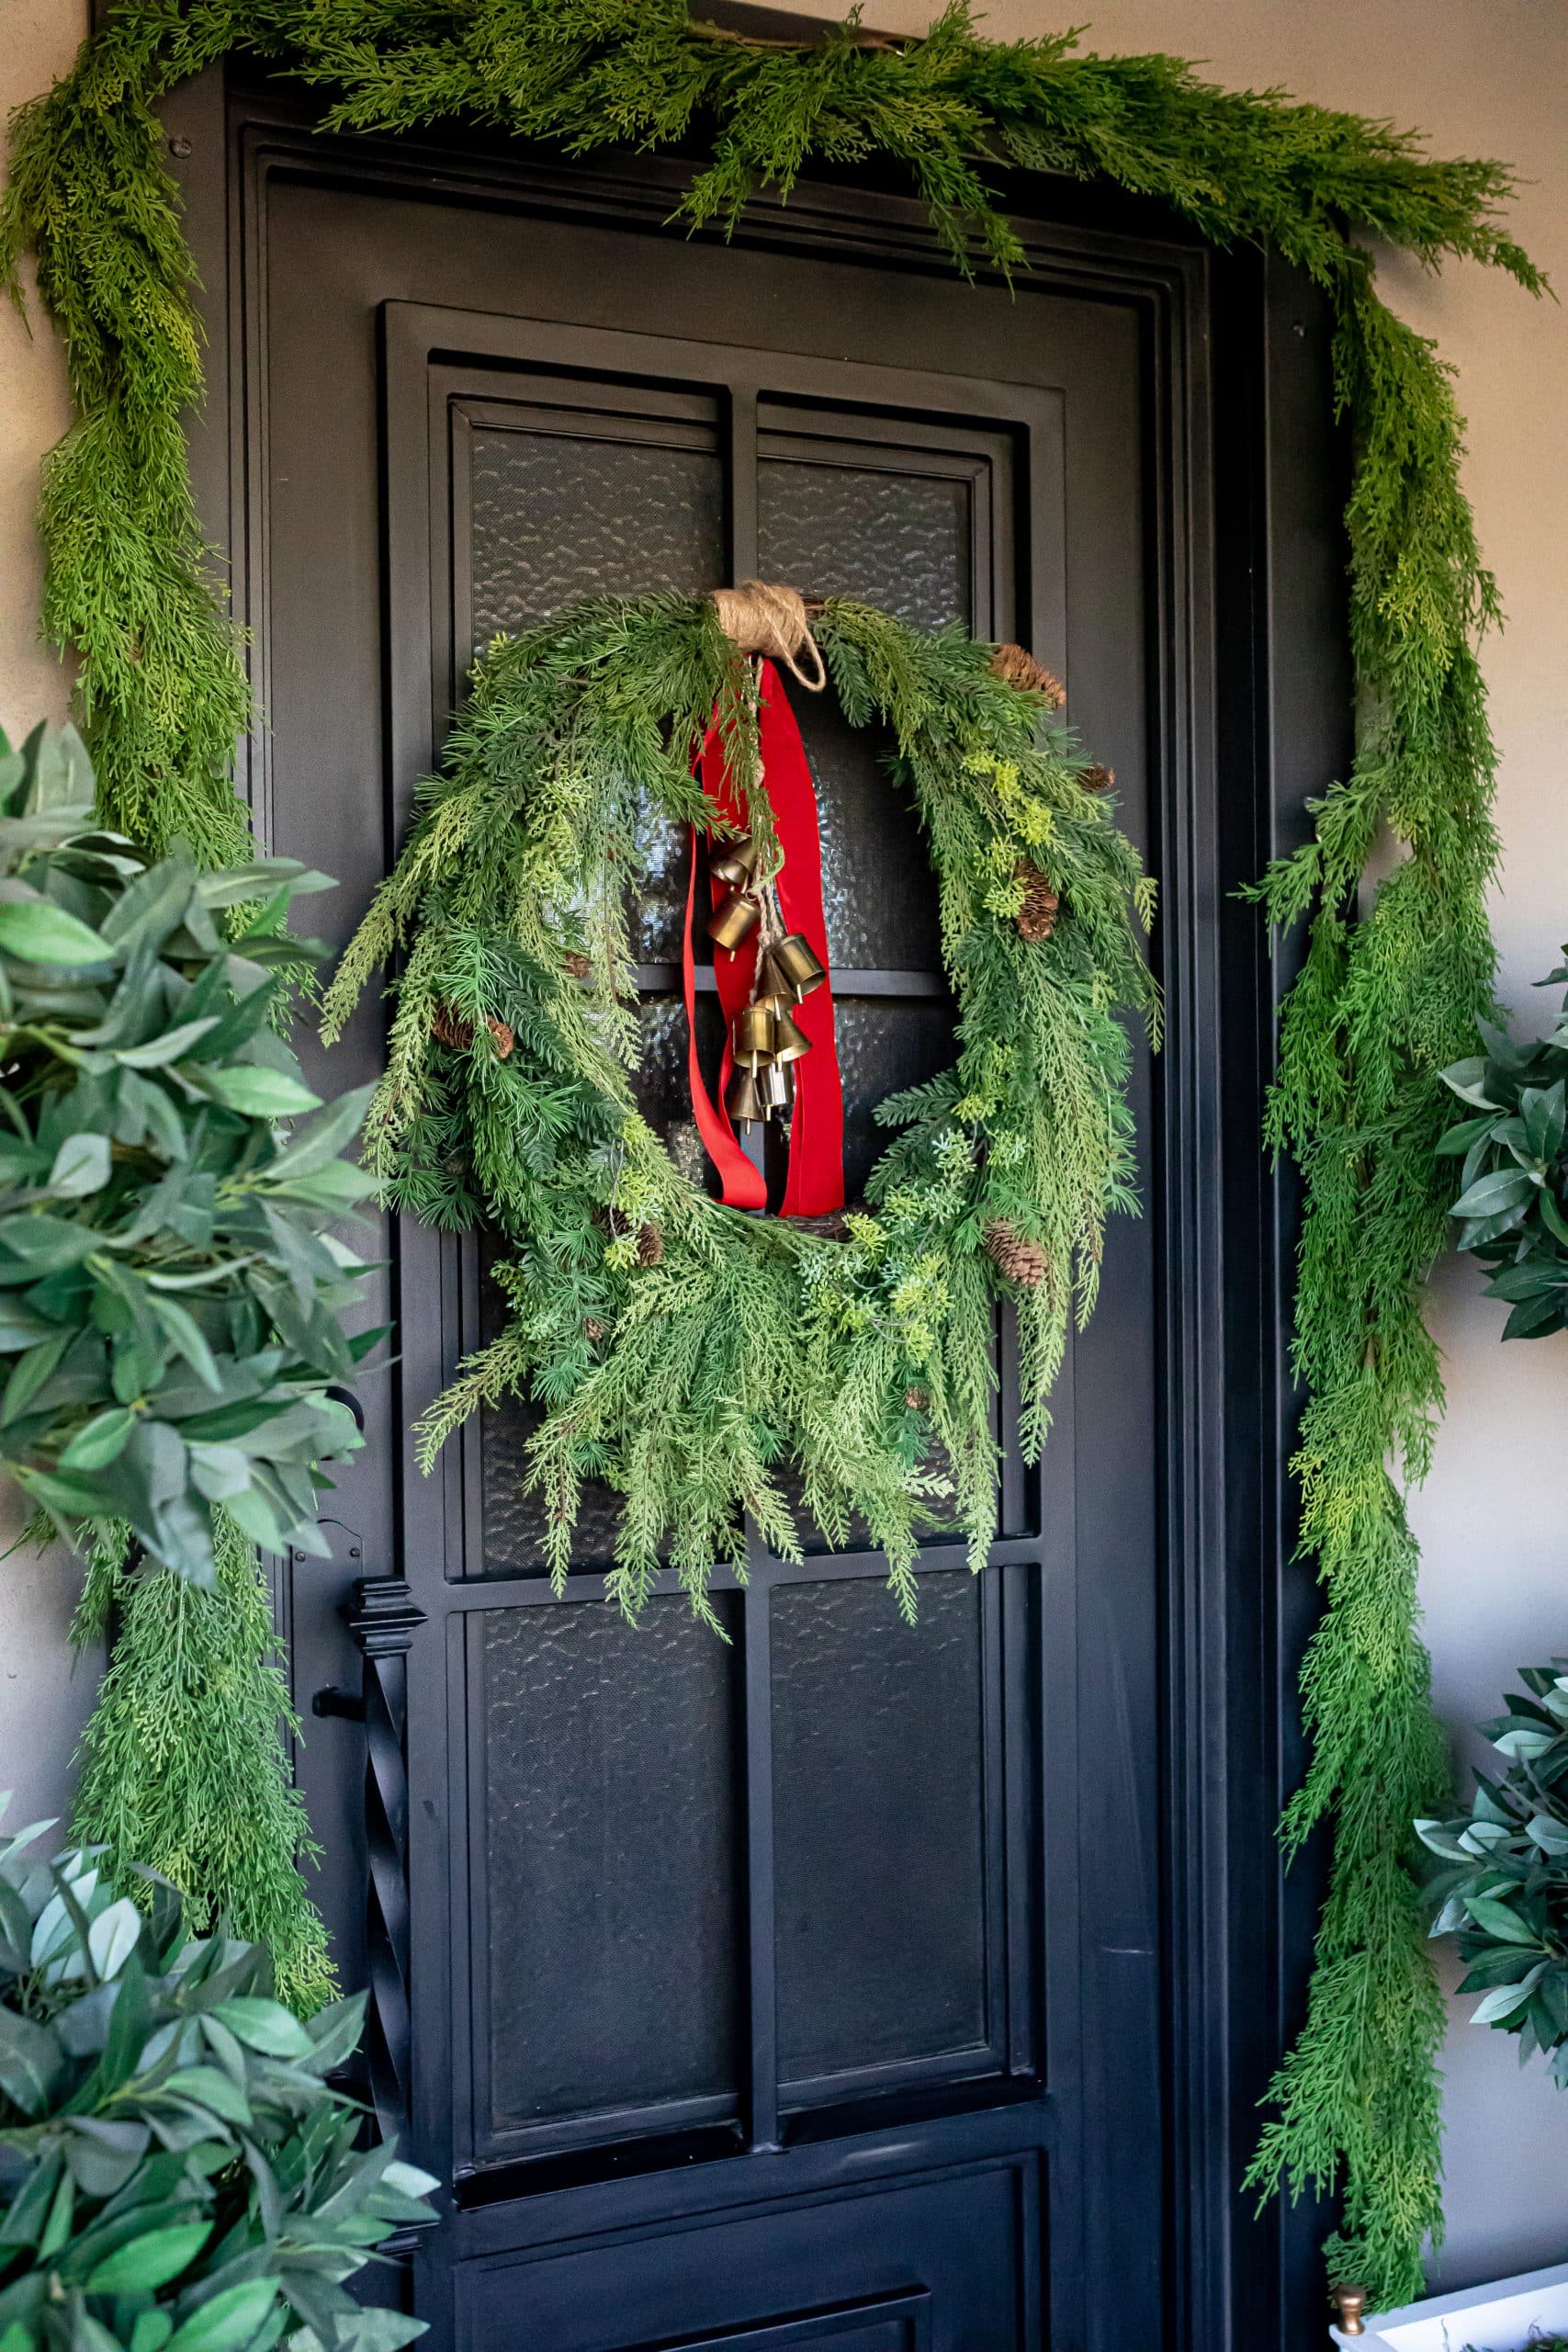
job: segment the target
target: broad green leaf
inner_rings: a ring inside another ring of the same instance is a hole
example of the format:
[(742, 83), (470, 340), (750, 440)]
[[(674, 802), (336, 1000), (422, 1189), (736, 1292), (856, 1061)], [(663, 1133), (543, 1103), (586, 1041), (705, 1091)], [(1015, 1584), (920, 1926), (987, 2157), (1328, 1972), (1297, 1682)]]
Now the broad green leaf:
[(346, 1093), (323, 1110), (321, 1115), (292, 1136), (265, 1170), (268, 1179), (309, 1175), (333, 1160), (358, 1132), (375, 1088), (369, 1085)]
[(1503, 1169), (1483, 1177), (1467, 1190), (1452, 1205), (1450, 1214), (1457, 1217), (1476, 1218), (1491, 1217), (1506, 1212), (1528, 1201), (1534, 1188), (1528, 1174), (1518, 1169)]
[(247, 1064), (230, 1069), (214, 1069), (202, 1072), (205, 1087), (228, 1108), (247, 1116), (271, 1120), (290, 1117), (319, 1107), (321, 1100), (297, 1080), (283, 1072)]
[(137, 2315), (131, 2333), (129, 2352), (163, 2352), (173, 2328), (173, 2314), (164, 2307), (142, 2311)]
[(153, 2231), (133, 2239), (107, 2256), (91, 2274), (85, 2283), (87, 2291), (114, 2294), (151, 2292), (169, 2283), (189, 2266), (211, 2235), (211, 2224), (205, 2220)]
[(60, 1465), (66, 1470), (96, 1471), (107, 1467), (117, 1459), (134, 1430), (139, 1416), (129, 1408), (113, 1408), (98, 1415), (77, 1430), (60, 1455)]
[(236, 2352), (254, 2336), (272, 2310), (278, 2285), (276, 2279), (252, 2279), (216, 2294), (182, 2323), (169, 2340), (167, 2352)]
[(7, 2007), (0, 2007), (0, 2089), (28, 2116), (42, 2113), (61, 2076), (65, 2059), (57, 2038), (50, 2029)]
[(1487, 1068), (1485, 1057), (1472, 1057), (1451, 1065), (1440, 1073), (1442, 1080), (1460, 1097), (1482, 1109), (1496, 1111), (1504, 1107), (1488, 1097), (1483, 1089)]
[(1470, 2022), (1476, 2025), (1495, 2025), (1513, 2016), (1524, 2007), (1547, 1965), (1543, 1961), (1520, 1984), (1514, 1985), (1501, 1985), (1485, 1994), (1472, 2014)]
[(164, 1067), (181, 1058), (199, 1040), (217, 1025), (218, 1016), (212, 1015), (186, 1023), (142, 1045), (118, 1049), (115, 1057), (122, 1065), (140, 1070)]
[(93, 1919), (88, 1935), (88, 1952), (94, 1968), (100, 1979), (107, 1980), (116, 1976), (138, 1944), (142, 1926), (142, 1915), (130, 1899), (121, 1897)]
[(247, 2127), (252, 2121), (250, 2107), (243, 2092), (220, 2070), (205, 2064), (181, 2068), (169, 2076), (163, 2088), (171, 2096), (178, 2096), (207, 2108), (226, 2121)]
[(70, 1198), (84, 1197), (100, 1190), (108, 1181), (110, 1170), (110, 1149), (107, 1135), (80, 1133), (67, 1137), (57, 1152), (48, 1181), (48, 1189), (55, 1194)]
[(236, 1996), (220, 2004), (213, 2014), (224, 2023), (241, 2042), (267, 2056), (288, 2060), (310, 2054), (312, 2045), (305, 2028), (277, 2002), (252, 1996)]
[(0, 899), (0, 952), (28, 963), (74, 966), (107, 964), (113, 960), (113, 951), (99, 935), (64, 910), (38, 898), (22, 899)]
[(1472, 1896), (1467, 1898), (1467, 1907), (1476, 1925), (1488, 1934), (1506, 1943), (1520, 1945), (1539, 1945), (1540, 1938), (1508, 1905), (1489, 1896)]

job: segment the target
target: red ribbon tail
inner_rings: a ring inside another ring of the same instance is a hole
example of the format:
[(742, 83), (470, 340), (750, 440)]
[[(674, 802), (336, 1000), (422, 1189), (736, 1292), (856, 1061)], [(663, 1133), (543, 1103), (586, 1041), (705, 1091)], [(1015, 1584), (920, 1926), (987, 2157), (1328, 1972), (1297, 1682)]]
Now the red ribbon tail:
[[(784, 863), (776, 888), (785, 927), (806, 938), (826, 974), (829, 966), (822, 891), (819, 811), (799, 728), (773, 663), (765, 662), (761, 672), (760, 752)], [(795, 1018), (814, 1048), (794, 1065), (795, 1093), (791, 1121), (789, 1167), (781, 1215), (803, 1217), (829, 1213), (843, 1206), (842, 1095), (830, 981), (825, 979), (796, 1009)], [(727, 1033), (717, 1108), (710, 1102), (699, 1070), (694, 1038), (694, 967), (693, 940), (697, 842), (694, 828), (682, 958), (688, 1030), (688, 1067), (694, 1116), (703, 1142), (720, 1175), (725, 1203), (746, 1209), (766, 1206), (766, 1187), (761, 1174), (741, 1151), (721, 1100), (733, 1064)], [(705, 792), (718, 819), (743, 831), (747, 815), (729, 774), (716, 713), (699, 755)], [(716, 981), (728, 1032), (750, 998), (757, 952), (755, 933), (735, 952), (715, 949)], [(715, 904), (725, 894), (715, 885)]]
[(762, 1172), (741, 1150), (722, 1102), (732, 1063), (728, 1027), (719, 1079), (719, 1101), (716, 1107), (708, 1095), (700, 1069), (695, 1035), (695, 976), (693, 943), (693, 922), (699, 839), (694, 826), (684, 922), (682, 955), (683, 992), (688, 1030), (688, 1076), (694, 1119), (705, 1148), (721, 1177), (723, 1201), (729, 1205), (750, 1211), (766, 1207), (766, 1184)]

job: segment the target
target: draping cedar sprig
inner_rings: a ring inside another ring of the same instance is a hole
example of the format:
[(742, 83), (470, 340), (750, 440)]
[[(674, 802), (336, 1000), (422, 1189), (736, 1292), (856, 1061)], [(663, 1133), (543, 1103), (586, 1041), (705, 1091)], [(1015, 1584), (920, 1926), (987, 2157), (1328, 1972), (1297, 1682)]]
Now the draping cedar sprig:
[(397, 2159), (395, 2144), (360, 2151), (361, 2110), (327, 2080), (356, 2047), (364, 2000), (341, 2001), (302, 2025), (274, 1999), (269, 1956), (252, 1944), (189, 1936), (172, 1888), (152, 1887), (151, 1917), (112, 1888), (94, 1849), (73, 1849), (47, 1863), (28, 1855), (37, 1826), (0, 1844), (0, 2340), (9, 2352), (262, 2352), (283, 2337), (343, 2352), (395, 2352), (424, 2331), (424, 2323), (358, 2301), (345, 2285), (394, 2229), (430, 2221), (431, 2177)]
[[(120, 836), (94, 829), (92, 770), (78, 739), (37, 730), (19, 752), (0, 740), (0, 1464), (71, 1541), (122, 1521), (151, 1560), (204, 1587), (214, 1582), (214, 1518), (220, 1510), (259, 1544), (325, 1552), (316, 1521), (322, 1464), (359, 1444), (354, 1416), (333, 1388), (347, 1380), (376, 1335), (347, 1338), (341, 1318), (356, 1292), (361, 1262), (330, 1230), (367, 1190), (367, 1179), (336, 1156), (358, 1131), (364, 1093), (322, 1109), (271, 1021), (283, 974), (317, 951), (283, 932), (291, 899), (329, 885), (291, 860), (265, 859), (201, 874), (183, 843), (150, 865)], [(302, 1121), (286, 1139), (276, 1122)]]

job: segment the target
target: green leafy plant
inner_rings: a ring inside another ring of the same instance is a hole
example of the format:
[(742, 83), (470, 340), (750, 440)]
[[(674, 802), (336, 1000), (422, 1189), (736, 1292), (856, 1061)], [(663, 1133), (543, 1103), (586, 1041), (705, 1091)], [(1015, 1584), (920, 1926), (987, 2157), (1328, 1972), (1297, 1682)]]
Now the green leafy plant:
[[(1555, 1030), (1546, 1040), (1517, 1042), (1500, 1026), (1481, 1024), (1485, 1052), (1455, 1063), (1442, 1074), (1450, 1087), (1473, 1112), (1447, 1131), (1437, 1148), (1444, 1158), (1462, 1158), (1460, 1193), (1450, 1212), (1461, 1224), (1457, 1246), (1495, 1270), (1485, 1294), (1510, 1303), (1503, 1338), (1541, 1338), (1568, 1325), (1568, 1003), (1566, 999)], [(1536, 985), (1568, 983), (1567, 962)]]
[[(1272, 2112), (1250, 2177), (1258, 2190), (1343, 2188), (1345, 2223), (1331, 2259), (1390, 2305), (1420, 2292), (1422, 2243), (1441, 2226), (1436, 2051), (1444, 2022), (1406, 1858), (1411, 1815), (1437, 1803), (1445, 1770), (1430, 1712), (1404, 1488), (1425, 1473), (1443, 1391), (1419, 1291), (1445, 1234), (1439, 1076), (1494, 1008), (1485, 892), (1495, 862), (1492, 746), (1475, 643), (1497, 610), (1459, 476), (1463, 436), (1447, 369), (1377, 295), (1369, 238), (1437, 263), (1454, 254), (1504, 268), (1532, 291), (1544, 281), (1499, 222), (1511, 175), (1496, 163), (1437, 159), (1389, 125), (1269, 95), (1221, 91), (1168, 56), (1075, 56), (1071, 36), (994, 44), (953, 5), (921, 40), (873, 41), (852, 24), (795, 46), (705, 24), (680, 0), (361, 0), (350, 10), (307, 0), (189, 0), (180, 9), (121, 0), (69, 75), (17, 116), (0, 219), (0, 277), (31, 245), (43, 301), (64, 333), (78, 420), (44, 474), (45, 631), (80, 654), (83, 712), (100, 763), (105, 813), (155, 846), (184, 831), (205, 858), (233, 856), (244, 825), (231, 787), (231, 746), (250, 710), (233, 633), (208, 577), (182, 431), (201, 388), (192, 273), (154, 109), (175, 83), (242, 47), (329, 93), (327, 126), (380, 133), (468, 119), (579, 151), (611, 142), (705, 149), (683, 206), (690, 220), (731, 223), (751, 189), (875, 159), (905, 171), (962, 266), (1012, 268), (1019, 251), (991, 182), (993, 161), (1112, 183), (1164, 201), (1213, 242), (1265, 241), (1325, 289), (1336, 311), (1335, 395), (1356, 445), (1348, 528), (1359, 739), (1355, 767), (1316, 806), (1313, 839), (1269, 872), (1261, 895), (1275, 924), (1310, 924), (1310, 948), (1286, 1008), (1269, 1137), (1302, 1163), (1306, 1206), (1296, 1304), (1296, 1367), (1310, 1397), (1299, 1451), (1303, 1547), (1323, 1576), (1327, 1607), (1303, 1673), (1313, 1765), (1283, 1826), (1290, 1851), (1331, 1820), (1335, 1849), (1306, 2026), (1271, 2087)], [(1362, 877), (1390, 834), (1407, 852), (1365, 896)]]
[(1418, 1835), (1443, 1867), (1431, 1877), (1428, 1893), (1437, 1908), (1431, 1934), (1454, 1937), (1466, 1970), (1460, 1990), (1483, 1994), (1471, 2021), (1519, 2036), (1521, 2064), (1538, 2051), (1547, 2056), (1554, 2081), (1568, 2088), (1568, 1658), (1519, 1670), (1525, 1691), (1509, 1695), (1504, 1713), (1482, 1727), (1506, 1762), (1506, 1770), (1497, 1780), (1478, 1772), (1470, 1813), (1450, 1820), (1418, 1819)]
[[(1138, 859), (1042, 697), (992, 674), (994, 650), (956, 628), (923, 634), (861, 603), (830, 599), (815, 627), (849, 722), (888, 729), (895, 789), (911, 798), (933, 852), (945, 959), (958, 1007), (958, 1054), (950, 1071), (878, 1106), (893, 1136), (841, 1240), (719, 1205), (675, 1162), (633, 1105), (627, 1074), (639, 1057), (626, 893), (647, 811), (707, 823), (691, 758), (716, 707), (756, 837), (773, 838), (756, 742), (753, 676), (705, 599), (589, 600), (489, 651), (395, 872), (382, 887), (327, 996), (328, 1035), (336, 1034), (369, 975), (406, 943), (388, 1067), (367, 1121), (370, 1156), (390, 1200), (447, 1227), (488, 1217), (504, 1240), (508, 1324), (428, 1416), (424, 1458), (474, 1406), (522, 1390), (546, 1408), (530, 1469), (547, 1501), (553, 1571), (564, 1579), (582, 1477), (602, 1477), (624, 1497), (611, 1591), (635, 1616), (668, 1555), (702, 1613), (716, 1560), (745, 1569), (740, 1513), (750, 1510), (784, 1556), (800, 1557), (800, 1540), (777, 1473), (793, 1464), (811, 1516), (841, 1540), (855, 1511), (887, 1555), (893, 1589), (912, 1615), (919, 1526), (949, 1490), (978, 1566), (994, 1534), (997, 1451), (990, 1430), (995, 1300), (1016, 1299), (1026, 1449), (1038, 1448), (1069, 1323), (1091, 1311), (1108, 1215), (1136, 1206), (1122, 1006), (1158, 1021), (1158, 998), (1138, 944), (1153, 901)], [(1049, 937), (1032, 941), (1020, 927), (1021, 859), (1060, 896)], [(1031, 1252), (1028, 1282), (1010, 1280), (995, 1255), (998, 1231)]]
[(428, 2221), (431, 2177), (397, 2160), (394, 2145), (360, 2152), (361, 2110), (326, 2081), (357, 2044), (362, 2002), (343, 2001), (303, 2025), (271, 1997), (270, 1962), (263, 1951), (221, 1938), (189, 1939), (172, 1889), (156, 1888), (152, 1917), (109, 1889), (92, 1849), (73, 1849), (48, 1864), (26, 1858), (38, 1827), (0, 1843), (0, 2347), (12, 2352), (265, 2352), (288, 2331), (303, 2352), (397, 2352), (424, 2324), (355, 2301), (345, 2285), (393, 2228)]
[[(335, 1156), (358, 1129), (364, 1096), (322, 1108), (274, 1026), (281, 973), (312, 952), (282, 930), (290, 899), (327, 884), (289, 860), (265, 859), (204, 875), (181, 845), (151, 865), (119, 836), (94, 829), (92, 770), (78, 739), (37, 730), (20, 753), (0, 742), (0, 1353), (10, 1360), (0, 1407), (0, 1464), (64, 1535), (122, 1521), (151, 1560), (203, 1586), (213, 1582), (215, 1512), (268, 1547), (326, 1550), (316, 1525), (319, 1464), (360, 1443), (353, 1414), (333, 1393), (375, 1338), (346, 1338), (341, 1317), (356, 1295), (362, 1264), (329, 1230), (367, 1189), (367, 1180)], [(286, 1141), (275, 1123), (313, 1113)]]

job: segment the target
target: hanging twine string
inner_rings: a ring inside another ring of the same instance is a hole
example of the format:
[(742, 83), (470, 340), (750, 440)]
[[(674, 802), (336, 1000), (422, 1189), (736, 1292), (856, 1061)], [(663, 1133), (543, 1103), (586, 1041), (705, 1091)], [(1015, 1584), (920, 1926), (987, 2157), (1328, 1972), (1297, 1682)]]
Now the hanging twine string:
[[(772, 659), (783, 664), (804, 688), (814, 693), (825, 689), (828, 674), (813, 635), (805, 600), (794, 589), (749, 579), (731, 588), (716, 588), (710, 594), (721, 629), (743, 653)], [(807, 650), (816, 675), (808, 676), (798, 664)]]

